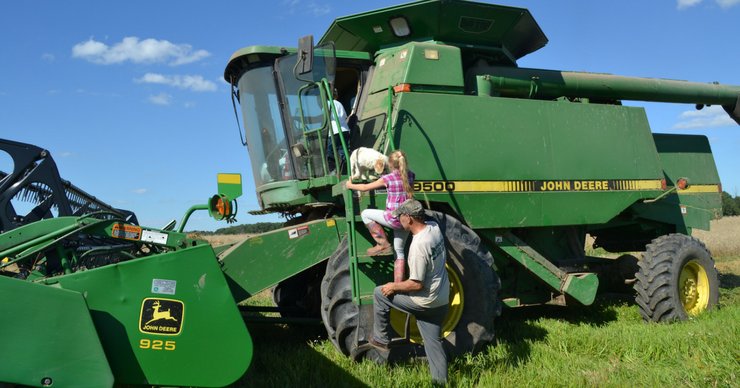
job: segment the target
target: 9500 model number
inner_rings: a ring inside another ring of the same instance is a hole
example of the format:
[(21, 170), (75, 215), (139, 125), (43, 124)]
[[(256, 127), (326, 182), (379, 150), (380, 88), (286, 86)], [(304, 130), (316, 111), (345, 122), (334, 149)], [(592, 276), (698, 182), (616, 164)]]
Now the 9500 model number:
[(417, 181), (413, 183), (413, 190), (417, 192), (450, 192), (455, 191), (455, 182), (447, 181)]

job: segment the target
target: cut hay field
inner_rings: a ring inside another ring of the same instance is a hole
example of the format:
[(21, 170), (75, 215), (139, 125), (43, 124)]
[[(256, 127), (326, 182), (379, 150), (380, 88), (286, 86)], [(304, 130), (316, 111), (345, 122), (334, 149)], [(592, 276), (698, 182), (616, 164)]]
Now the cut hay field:
[[(496, 344), (476, 355), (455, 359), (449, 365), (450, 385), (459, 387), (560, 386), (616, 387), (633, 386), (740, 387), (740, 254), (740, 217), (728, 217), (712, 223), (712, 232), (696, 231), (693, 235), (706, 243), (715, 258), (720, 275), (720, 308), (689, 321), (670, 324), (648, 324), (643, 322), (635, 305), (628, 300), (599, 299), (590, 307), (543, 308), (509, 311), (496, 321)], [(254, 357), (250, 369), (233, 387), (315, 386), (320, 387), (431, 387), (426, 361), (416, 360), (391, 366), (379, 365), (369, 362), (355, 363), (339, 353), (324, 336), (322, 326), (297, 326), (250, 324), (249, 329), (254, 341)], [(249, 304), (270, 305), (270, 293), (263, 293), (249, 300)]]
[(701, 240), (705, 243), (715, 259), (717, 268), (724, 282), (730, 281), (734, 282), (734, 287), (740, 287), (740, 216), (726, 217), (712, 222), (711, 231), (695, 230), (693, 235)]

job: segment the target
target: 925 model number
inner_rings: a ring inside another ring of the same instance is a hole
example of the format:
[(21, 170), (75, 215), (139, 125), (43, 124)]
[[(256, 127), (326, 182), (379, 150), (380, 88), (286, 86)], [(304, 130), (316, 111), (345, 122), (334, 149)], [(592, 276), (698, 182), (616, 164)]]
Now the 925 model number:
[(161, 350), (172, 351), (176, 350), (176, 341), (151, 340), (147, 339), (140, 339), (139, 344), (139, 348), (143, 349), (152, 350)]

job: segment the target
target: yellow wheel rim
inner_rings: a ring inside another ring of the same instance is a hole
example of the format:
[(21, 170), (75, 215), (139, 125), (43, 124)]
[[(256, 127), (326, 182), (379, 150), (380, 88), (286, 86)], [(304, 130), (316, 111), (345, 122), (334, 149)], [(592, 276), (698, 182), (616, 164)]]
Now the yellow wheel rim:
[(695, 316), (706, 310), (708, 306), (710, 290), (708, 275), (705, 269), (698, 261), (694, 259), (685, 264), (680, 273), (678, 285), (679, 289), (679, 296), (683, 307), (689, 316)]
[[(449, 309), (442, 325), (442, 338), (448, 336), (456, 327), (462, 315), (464, 304), (464, 292), (460, 278), (456, 272), (447, 264), (445, 265), (450, 283)], [(405, 323), (407, 314), (392, 308), (390, 316), (391, 326), (401, 337), (404, 333)], [(423, 342), (414, 317), (410, 316), (409, 331), (411, 342), (419, 344)]]

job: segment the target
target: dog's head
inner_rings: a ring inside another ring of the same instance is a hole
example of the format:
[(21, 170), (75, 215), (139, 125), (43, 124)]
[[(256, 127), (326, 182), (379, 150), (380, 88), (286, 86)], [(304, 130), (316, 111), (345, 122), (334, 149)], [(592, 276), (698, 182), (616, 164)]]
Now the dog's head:
[(386, 169), (386, 162), (385, 158), (381, 157), (380, 157), (375, 161), (374, 166), (375, 173), (378, 175), (382, 174)]

